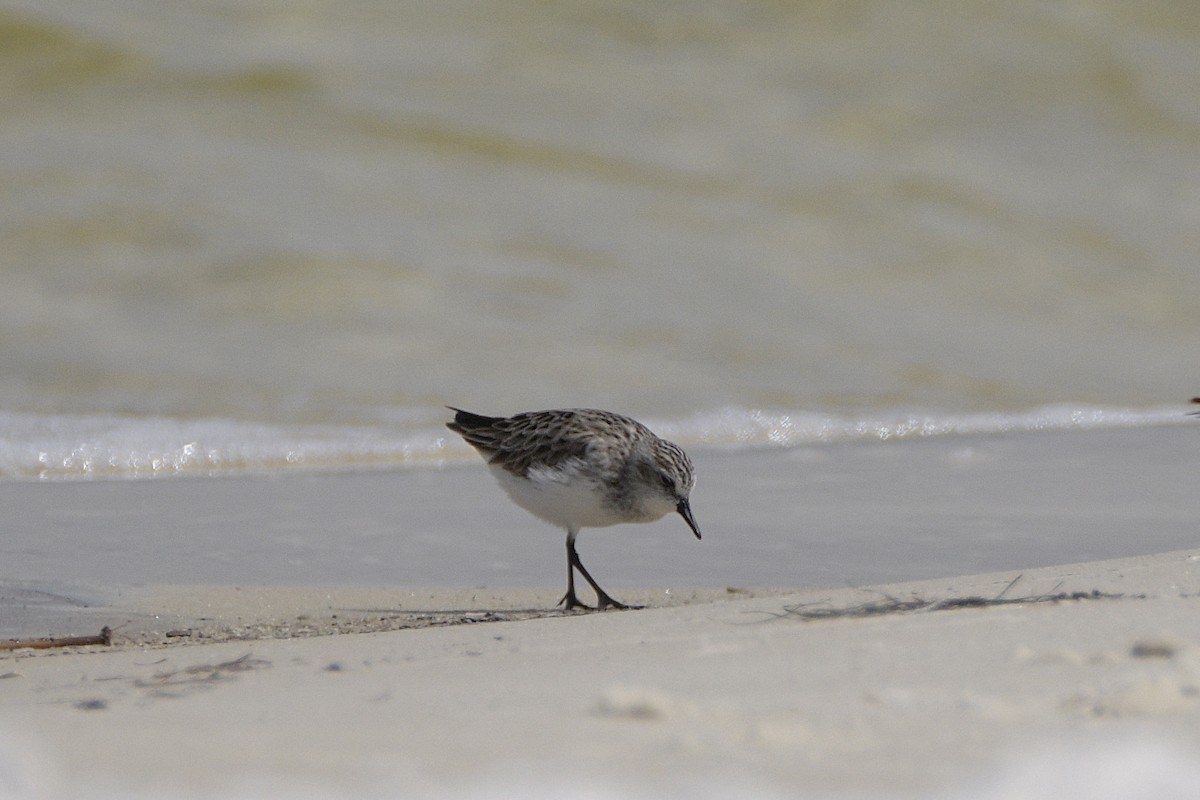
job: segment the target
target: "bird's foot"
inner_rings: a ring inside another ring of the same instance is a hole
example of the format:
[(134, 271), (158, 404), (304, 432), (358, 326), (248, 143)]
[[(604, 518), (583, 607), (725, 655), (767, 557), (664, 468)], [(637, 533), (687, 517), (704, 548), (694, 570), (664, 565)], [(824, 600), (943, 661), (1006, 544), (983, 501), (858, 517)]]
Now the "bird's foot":
[(599, 593), (596, 606), (590, 606), (582, 602), (573, 593), (567, 592), (556, 605), (562, 606), (565, 611), (577, 609), (587, 611), (600, 611), (608, 609), (621, 610), (634, 610), (644, 608), (644, 606), (623, 604), (605, 593)]
[(618, 610), (631, 610), (644, 608), (644, 606), (634, 605), (628, 605), (620, 602), (614, 599), (605, 593), (602, 592), (598, 594), (597, 610), (603, 610), (608, 608), (612, 608)]
[(598, 609), (587, 605), (578, 600), (573, 592), (567, 592), (556, 605), (562, 606), (565, 611), (569, 611), (575, 609), (579, 609), (589, 611), (597, 610)]

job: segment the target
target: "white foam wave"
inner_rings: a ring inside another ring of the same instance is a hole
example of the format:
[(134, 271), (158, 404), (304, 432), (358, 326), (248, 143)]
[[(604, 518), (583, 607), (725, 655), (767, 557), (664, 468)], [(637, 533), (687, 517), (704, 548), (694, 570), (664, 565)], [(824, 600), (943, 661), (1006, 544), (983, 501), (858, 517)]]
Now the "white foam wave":
[[(373, 425), (273, 425), (223, 419), (185, 419), (107, 415), (58, 415), (0, 412), (0, 479), (142, 478), (185, 474), (210, 475), (246, 472), (434, 467), (475, 460), (471, 450), (441, 426), (439, 411)], [(1144, 410), (1072, 406), (1049, 406), (1024, 412), (944, 415), (898, 411), (858, 417), (814, 413), (728, 408), (679, 420), (648, 420), (653, 430), (684, 445), (738, 449), (797, 446), (854, 441), (908, 440), (937, 436), (1140, 427), (1196, 423), (1181, 406)]]
[(108, 477), (147, 477), (183, 474), (218, 474), (253, 471), (264, 472), (293, 469), (337, 469), (437, 465), (456, 455), (444, 453), (447, 437), (437, 432), (378, 426), (294, 426), (261, 424), (222, 419), (181, 419), (154, 417), (47, 415), (0, 412), (0, 479), (62, 479)]
[(1147, 409), (1130, 409), (1072, 405), (1050, 405), (1019, 412), (997, 412), (966, 414), (939, 414), (917, 411), (896, 410), (861, 416), (836, 415), (804, 412), (779, 412), (731, 408), (697, 416), (679, 423), (664, 422), (653, 427), (659, 434), (683, 443), (700, 443), (719, 446), (795, 446), (819, 443), (927, 438), (932, 436), (997, 434), (1002, 433), (1130, 428), (1197, 423), (1188, 417), (1188, 409), (1180, 405)]

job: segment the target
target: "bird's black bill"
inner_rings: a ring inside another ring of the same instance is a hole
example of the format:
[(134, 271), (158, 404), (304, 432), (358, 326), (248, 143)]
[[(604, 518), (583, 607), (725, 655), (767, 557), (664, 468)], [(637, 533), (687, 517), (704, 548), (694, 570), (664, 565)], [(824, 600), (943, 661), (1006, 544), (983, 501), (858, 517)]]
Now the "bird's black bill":
[(691, 511), (688, 499), (685, 498), (677, 503), (677, 511), (685, 520), (695, 535), (697, 539), (701, 539), (701, 533)]

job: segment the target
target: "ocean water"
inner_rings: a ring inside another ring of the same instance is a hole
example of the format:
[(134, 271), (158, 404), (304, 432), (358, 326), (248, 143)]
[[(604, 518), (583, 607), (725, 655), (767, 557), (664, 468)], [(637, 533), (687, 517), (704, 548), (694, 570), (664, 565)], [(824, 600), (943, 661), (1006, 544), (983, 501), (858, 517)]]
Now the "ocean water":
[(747, 3), (219, 2), (8, 0), (0, 19), (0, 479), (444, 463), (469, 456), (440, 429), (446, 403), (492, 414), (556, 406), (602, 406), (644, 418), (686, 442), (751, 447), (859, 431), (867, 437), (975, 426), (1034, 429), (1099, 418), (1137, 424), (1176, 416), (1200, 386), (1200, 7), (1163, 3)]

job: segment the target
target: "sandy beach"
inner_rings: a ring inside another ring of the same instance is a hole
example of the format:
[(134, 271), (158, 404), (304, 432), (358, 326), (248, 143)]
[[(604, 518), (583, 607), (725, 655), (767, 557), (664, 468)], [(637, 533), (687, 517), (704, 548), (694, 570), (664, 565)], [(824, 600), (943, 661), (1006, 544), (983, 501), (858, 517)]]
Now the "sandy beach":
[(0, 798), (131, 797), (663, 797), (1047, 797), (1186, 797), (1200, 778), (1200, 551), (1191, 550), (1198, 502), (1187, 476), (1195, 429), (1166, 428), (981, 436), (695, 456), (704, 481), (694, 498), (707, 538), (697, 543), (680, 521), (585, 532), (580, 545), (606, 589), (643, 610), (588, 614), (560, 612), (562, 537), (503, 501), (482, 467), (435, 471), (0, 485), (10, 517), (3, 608), (7, 637), (94, 635), (108, 625), (113, 645), (0, 652)]
[[(460, 592), (426, 594), (425, 608), (465, 608), (452, 623), (372, 633), (317, 635), (315, 630), (245, 632), (246, 639), (212, 642), (190, 635), (151, 645), (118, 633), (114, 646), (5, 653), (0, 661), (0, 774), (5, 798), (109, 797), (692, 796), (811, 797), (1184, 797), (1200, 775), (1189, 755), (1200, 742), (1200, 555), (1177, 553), (874, 587), (745, 596), (735, 591), (627, 613), (505, 615), (551, 600), (552, 594), (469, 597)], [(363, 592), (321, 593), (266, 598), (296, 626), (318, 626), (335, 609), (389, 600)], [(214, 626), (264, 600), (247, 594), (209, 607)]]

